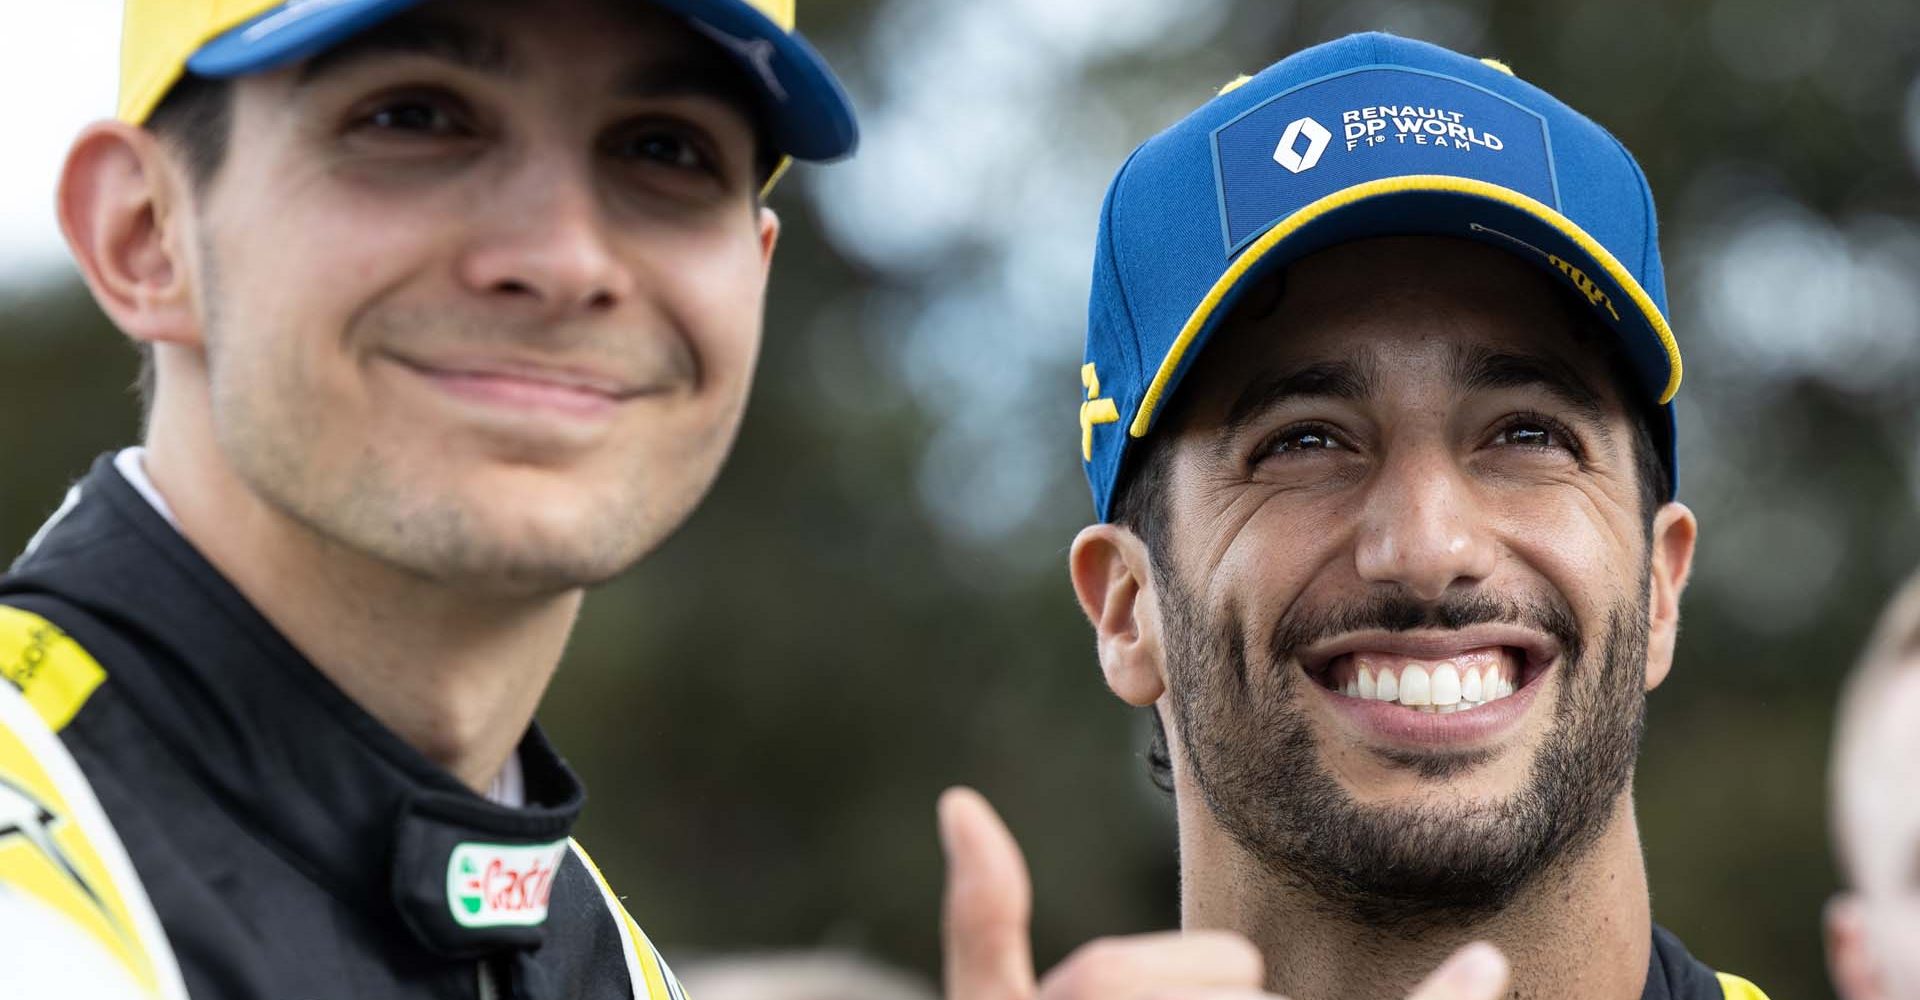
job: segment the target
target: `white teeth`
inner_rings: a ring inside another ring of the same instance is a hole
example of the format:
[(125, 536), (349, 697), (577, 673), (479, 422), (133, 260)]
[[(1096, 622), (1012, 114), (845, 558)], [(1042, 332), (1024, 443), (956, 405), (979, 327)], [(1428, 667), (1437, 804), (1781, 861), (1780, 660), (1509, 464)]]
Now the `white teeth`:
[(1441, 664), (1434, 669), (1431, 676), (1431, 699), (1433, 704), (1444, 706), (1457, 704), (1461, 699), (1461, 679), (1454, 664), (1449, 662)]
[(1399, 684), (1399, 700), (1402, 705), (1419, 706), (1432, 704), (1430, 677), (1426, 669), (1417, 665), (1409, 665), (1402, 672)]
[(1338, 691), (1346, 697), (1395, 703), (1437, 715), (1472, 710), (1515, 693), (1516, 685), (1506, 677), (1503, 670), (1493, 664), (1461, 666), (1451, 661), (1441, 661), (1430, 666), (1407, 662), (1399, 670), (1359, 666)]

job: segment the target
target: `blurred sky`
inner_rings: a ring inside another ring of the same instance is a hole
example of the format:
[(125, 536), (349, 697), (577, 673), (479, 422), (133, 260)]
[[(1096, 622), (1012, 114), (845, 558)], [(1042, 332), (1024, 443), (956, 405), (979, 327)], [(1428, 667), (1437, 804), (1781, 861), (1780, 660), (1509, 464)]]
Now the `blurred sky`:
[(0, 158), (0, 286), (39, 278), (65, 267), (65, 255), (53, 209), (55, 183), (68, 143), (87, 122), (112, 115), (116, 89), (120, 7), (119, 0), (65, 0), (58, 4), (10, 4), (8, 32), (0, 32), (0, 94), (6, 94), (6, 151)]

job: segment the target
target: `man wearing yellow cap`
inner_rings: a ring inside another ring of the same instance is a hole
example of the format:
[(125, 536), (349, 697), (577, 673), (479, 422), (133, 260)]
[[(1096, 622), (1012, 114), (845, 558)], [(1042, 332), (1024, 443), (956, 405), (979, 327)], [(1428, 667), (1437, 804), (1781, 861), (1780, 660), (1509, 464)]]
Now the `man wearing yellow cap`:
[(625, 570), (668, 536), (700, 501), (733, 442), (757, 354), (767, 273), (779, 225), (760, 197), (789, 157), (830, 160), (852, 151), (856, 124), (832, 72), (793, 30), (792, 0), (286, 0), (127, 0), (120, 115), (86, 130), (73, 145), (58, 194), (61, 224), (95, 300), (144, 353), (145, 445), (102, 457), (0, 583), (0, 847), (0, 915), (12, 942), (43, 941), (41, 994), (220, 997), (680, 998), (673, 976), (568, 833), (584, 799), (581, 785), (532, 720), (588, 587)]

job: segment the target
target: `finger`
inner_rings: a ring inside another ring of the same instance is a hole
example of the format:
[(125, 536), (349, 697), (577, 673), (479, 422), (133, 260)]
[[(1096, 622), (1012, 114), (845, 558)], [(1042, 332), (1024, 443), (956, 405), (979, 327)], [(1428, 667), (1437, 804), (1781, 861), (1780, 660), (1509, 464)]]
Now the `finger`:
[(1510, 966), (1504, 955), (1492, 945), (1485, 942), (1474, 942), (1458, 950), (1417, 988), (1408, 1000), (1494, 1000), (1504, 993), (1510, 981)]
[(1039, 994), (1046, 1000), (1105, 1000), (1197, 996), (1212, 991), (1257, 992), (1264, 980), (1264, 963), (1258, 950), (1243, 936), (1225, 931), (1199, 931), (1183, 933), (1160, 933), (1097, 940), (1077, 950), (1047, 975)]
[(940, 832), (947, 863), (943, 924), (947, 1000), (1029, 1000), (1036, 990), (1030, 941), (1031, 887), (1027, 866), (1015, 839), (985, 798), (970, 788), (952, 788), (942, 795), (938, 808)]

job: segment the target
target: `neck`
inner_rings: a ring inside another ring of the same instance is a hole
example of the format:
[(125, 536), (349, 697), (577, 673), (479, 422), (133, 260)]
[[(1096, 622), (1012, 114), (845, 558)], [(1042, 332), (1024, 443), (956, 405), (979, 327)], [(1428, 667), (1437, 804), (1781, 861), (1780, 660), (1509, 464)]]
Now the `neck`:
[(208, 434), (180, 433), (192, 415), (168, 417), (157, 408), (147, 437), (146, 472), (177, 517), (182, 533), (315, 667), (369, 714), (476, 792), (484, 794), (520, 741), (557, 666), (582, 601), (581, 590), (540, 598), (507, 598), (450, 587), (333, 543), (259, 497), (235, 475)]
[(1263, 952), (1268, 970), (1268, 989), (1296, 1000), (1365, 1000), (1405, 996), (1455, 949), (1473, 940), (1488, 940), (1502, 950), (1513, 964), (1513, 999), (1573, 996), (1610, 1000), (1634, 1000), (1644, 993), (1651, 943), (1651, 919), (1644, 868), (1630, 794), (1622, 794), (1601, 837), (1587, 851), (1539, 877), (1516, 900), (1491, 917), (1467, 926), (1451, 926), (1405, 935), (1362, 926), (1329, 915), (1316, 896), (1276, 876), (1214, 824), (1198, 794), (1186, 794), (1179, 801), (1183, 924), (1188, 929), (1228, 929), (1245, 935)]

